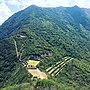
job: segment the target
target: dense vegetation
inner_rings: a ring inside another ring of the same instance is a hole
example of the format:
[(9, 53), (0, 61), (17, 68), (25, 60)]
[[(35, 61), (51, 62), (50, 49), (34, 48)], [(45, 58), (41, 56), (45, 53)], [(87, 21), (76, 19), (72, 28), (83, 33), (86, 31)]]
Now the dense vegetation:
[[(1, 90), (43, 90), (89, 90), (90, 88), (90, 9), (86, 9), (77, 7), (78, 6), (71, 7), (67, 7), (47, 8), (43, 8), (32, 5), (24, 10), (21, 11), (15, 14), (6, 21), (0, 27), (0, 87), (8, 87)], [(41, 61), (41, 62), (38, 67), (44, 71), (51, 66), (58, 62), (62, 61), (64, 57), (68, 56), (72, 58), (74, 58), (71, 62), (67, 63), (63, 69), (57, 76), (53, 76), (49, 75), (49, 79), (47, 80), (34, 80), (36, 81), (31, 80), (31, 75), (29, 74), (28, 73), (26, 69), (18, 59), (16, 55), (15, 49), (14, 40), (16, 40), (19, 51), (23, 46), (22, 61), (29, 56), (30, 53), (34, 54), (38, 54), (42, 56)]]

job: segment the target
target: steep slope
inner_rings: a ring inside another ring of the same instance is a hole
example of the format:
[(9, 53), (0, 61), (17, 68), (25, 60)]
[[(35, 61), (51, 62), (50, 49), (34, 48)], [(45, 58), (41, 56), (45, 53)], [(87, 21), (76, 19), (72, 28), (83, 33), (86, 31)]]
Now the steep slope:
[[(89, 19), (86, 13), (87, 10), (86, 9), (82, 9), (76, 6), (71, 8), (57, 7), (59, 8), (43, 8), (35, 6), (31, 6), (24, 10), (15, 14), (4, 23), (0, 28), (1, 33), (0, 34), (0, 38), (3, 38), (8, 37), (12, 35), (15, 35), (15, 33), (22, 32), (27, 30), (27, 32), (32, 32), (36, 34), (36, 36), (40, 36), (40, 38), (42, 38), (51, 45), (59, 47), (61, 50), (59, 50), (59, 52), (63, 49), (69, 53), (67, 54), (72, 54), (73, 56), (77, 58), (78, 57), (82, 58), (87, 59), (90, 54), (89, 52), (90, 50), (90, 46), (89, 48), (90, 42), (90, 27), (89, 25), (90, 21), (90, 17)], [(84, 53), (82, 54), (86, 56), (85, 57), (81, 55), (79, 54)], [(87, 53), (87, 54), (83, 54), (85, 53)]]
[[(72, 90), (72, 87), (77, 89), (80, 90), (84, 85), (83, 89), (86, 85), (86, 89), (89, 90), (89, 81), (90, 73), (88, 68), (87, 70), (87, 66), (89, 69), (90, 61), (90, 25), (89, 27), (90, 21), (90, 11), (89, 9), (79, 8), (78, 6), (70, 7), (45, 8), (39, 7), (38, 7), (34, 5), (33, 5), (15, 14), (6, 21), (0, 27), (0, 65), (1, 69), (0, 74), (1, 75), (0, 82), (1, 80), (0, 86), (6, 86), (11, 85), (18, 84), (31, 81), (31, 76), (27, 71), (25, 67), (23, 67), (22, 62), (26, 60), (29, 56), (31, 54), (37, 54), (41, 56), (41, 62), (38, 67), (42, 69), (44, 71), (51, 66), (58, 62), (61, 62), (64, 57), (68, 56), (75, 59), (75, 65), (71, 65), (71, 63), (64, 66), (64, 67), (63, 71), (59, 73), (56, 77), (48, 77), (50, 78), (59, 84), (60, 81), (63, 85), (60, 86), (63, 86), (65, 82), (66, 84), (66, 89), (70, 84), (71, 89), (69, 90)], [(15, 49), (14, 40), (16, 41), (18, 49), (19, 52), (23, 46), (23, 51), (20, 63), (16, 55)], [(73, 66), (75, 70), (75, 75), (78, 74), (77, 78), (69, 78), (73, 71), (73, 70), (68, 67)], [(73, 85), (72, 81), (76, 81), (74, 87)], [(83, 69), (83, 65), (85, 65), (84, 70), (81, 69)], [(82, 83), (80, 83), (79, 79), (80, 79)], [(57, 66), (57, 71), (59, 70)], [(37, 86), (37, 82), (36, 84), (35, 88)], [(83, 75), (84, 73), (85, 77)], [(60, 78), (59, 80), (57, 79)]]

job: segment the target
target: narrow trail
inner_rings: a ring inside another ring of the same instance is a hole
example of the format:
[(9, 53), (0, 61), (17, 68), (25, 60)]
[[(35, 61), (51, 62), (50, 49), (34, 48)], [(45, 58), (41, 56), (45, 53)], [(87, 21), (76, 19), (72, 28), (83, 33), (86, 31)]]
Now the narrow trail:
[[(17, 58), (26, 69), (29, 73), (30, 74), (34, 77), (32, 78), (36, 77), (35, 78), (45, 79), (49, 79), (48, 78), (47, 74), (41, 71), (36, 67), (37, 65), (37, 63), (38, 65), (40, 61), (36, 60), (38, 61), (34, 60), (25, 60), (27, 61), (23, 60), (22, 59), (22, 58), (24, 50), (23, 49), (24, 45), (22, 44), (20, 48), (20, 50), (18, 50), (17, 43), (15, 39), (13, 39), (16, 51), (16, 54)], [(16, 74), (18, 71), (17, 69), (17, 71)]]
[(16, 41), (14, 40), (16, 39), (13, 39), (16, 51), (17, 59), (19, 55), (19, 54)]

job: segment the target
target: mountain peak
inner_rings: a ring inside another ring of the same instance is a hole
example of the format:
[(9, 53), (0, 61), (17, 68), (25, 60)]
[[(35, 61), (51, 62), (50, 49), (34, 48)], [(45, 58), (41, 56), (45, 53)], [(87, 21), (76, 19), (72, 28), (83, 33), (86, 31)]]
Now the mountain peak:
[(75, 5), (75, 6), (72, 7), (76, 8), (81, 8), (79, 6)]
[(25, 9), (31, 9), (29, 8), (35, 9), (40, 7), (38, 6), (37, 6), (33, 4), (34, 5), (31, 5)]
[(29, 6), (32, 7), (39, 7), (33, 4)]

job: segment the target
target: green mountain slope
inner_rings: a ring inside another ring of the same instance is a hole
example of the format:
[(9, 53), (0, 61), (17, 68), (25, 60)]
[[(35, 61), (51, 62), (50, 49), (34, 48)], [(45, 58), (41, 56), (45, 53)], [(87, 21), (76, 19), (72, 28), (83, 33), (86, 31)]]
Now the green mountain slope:
[[(55, 84), (58, 90), (69, 90), (89, 90), (90, 80), (90, 24), (90, 9), (86, 9), (77, 7), (78, 6), (71, 7), (67, 7), (47, 8), (43, 8), (33, 5), (15, 14), (3, 23), (0, 27), (0, 69), (1, 67), (0, 76), (0, 87), (4, 87), (16, 84), (26, 83), (30, 83), (31, 81), (31, 85), (35, 90), (39, 90), (46, 87), (43, 85), (46, 85), (47, 90), (52, 90), (53, 83), (54, 84)], [(56, 64), (56, 68), (52, 73), (58, 73), (57, 76), (53, 76), (49, 74), (48, 77), (51, 81), (46, 80), (34, 81), (31, 80), (31, 76), (27, 71), (25, 67), (23, 67), (22, 62), (23, 62), (28, 59), (28, 58), (30, 54), (37, 54), (41, 56), (40, 64), (38, 66), (41, 70), (46, 72), (48, 74), (46, 70)], [(14, 40), (15, 40), (17, 45), (18, 51), (23, 50), (21, 61), (18, 60), (15, 50)], [(64, 57), (69, 57), (73, 58), (73, 60), (60, 67), (55, 63), (62, 62), (63, 62), (63, 58), (66, 58)], [(57, 68), (62, 68), (62, 70), (61, 71)], [(31, 86), (25, 85), (29, 88)], [(46, 83), (46, 82), (51, 82), (47, 84)], [(47, 87), (51, 86), (50, 87), (50, 88)], [(36, 88), (39, 87), (39, 89)], [(43, 86), (42, 88), (40, 87)], [(8, 90), (10, 89), (5, 89)]]

